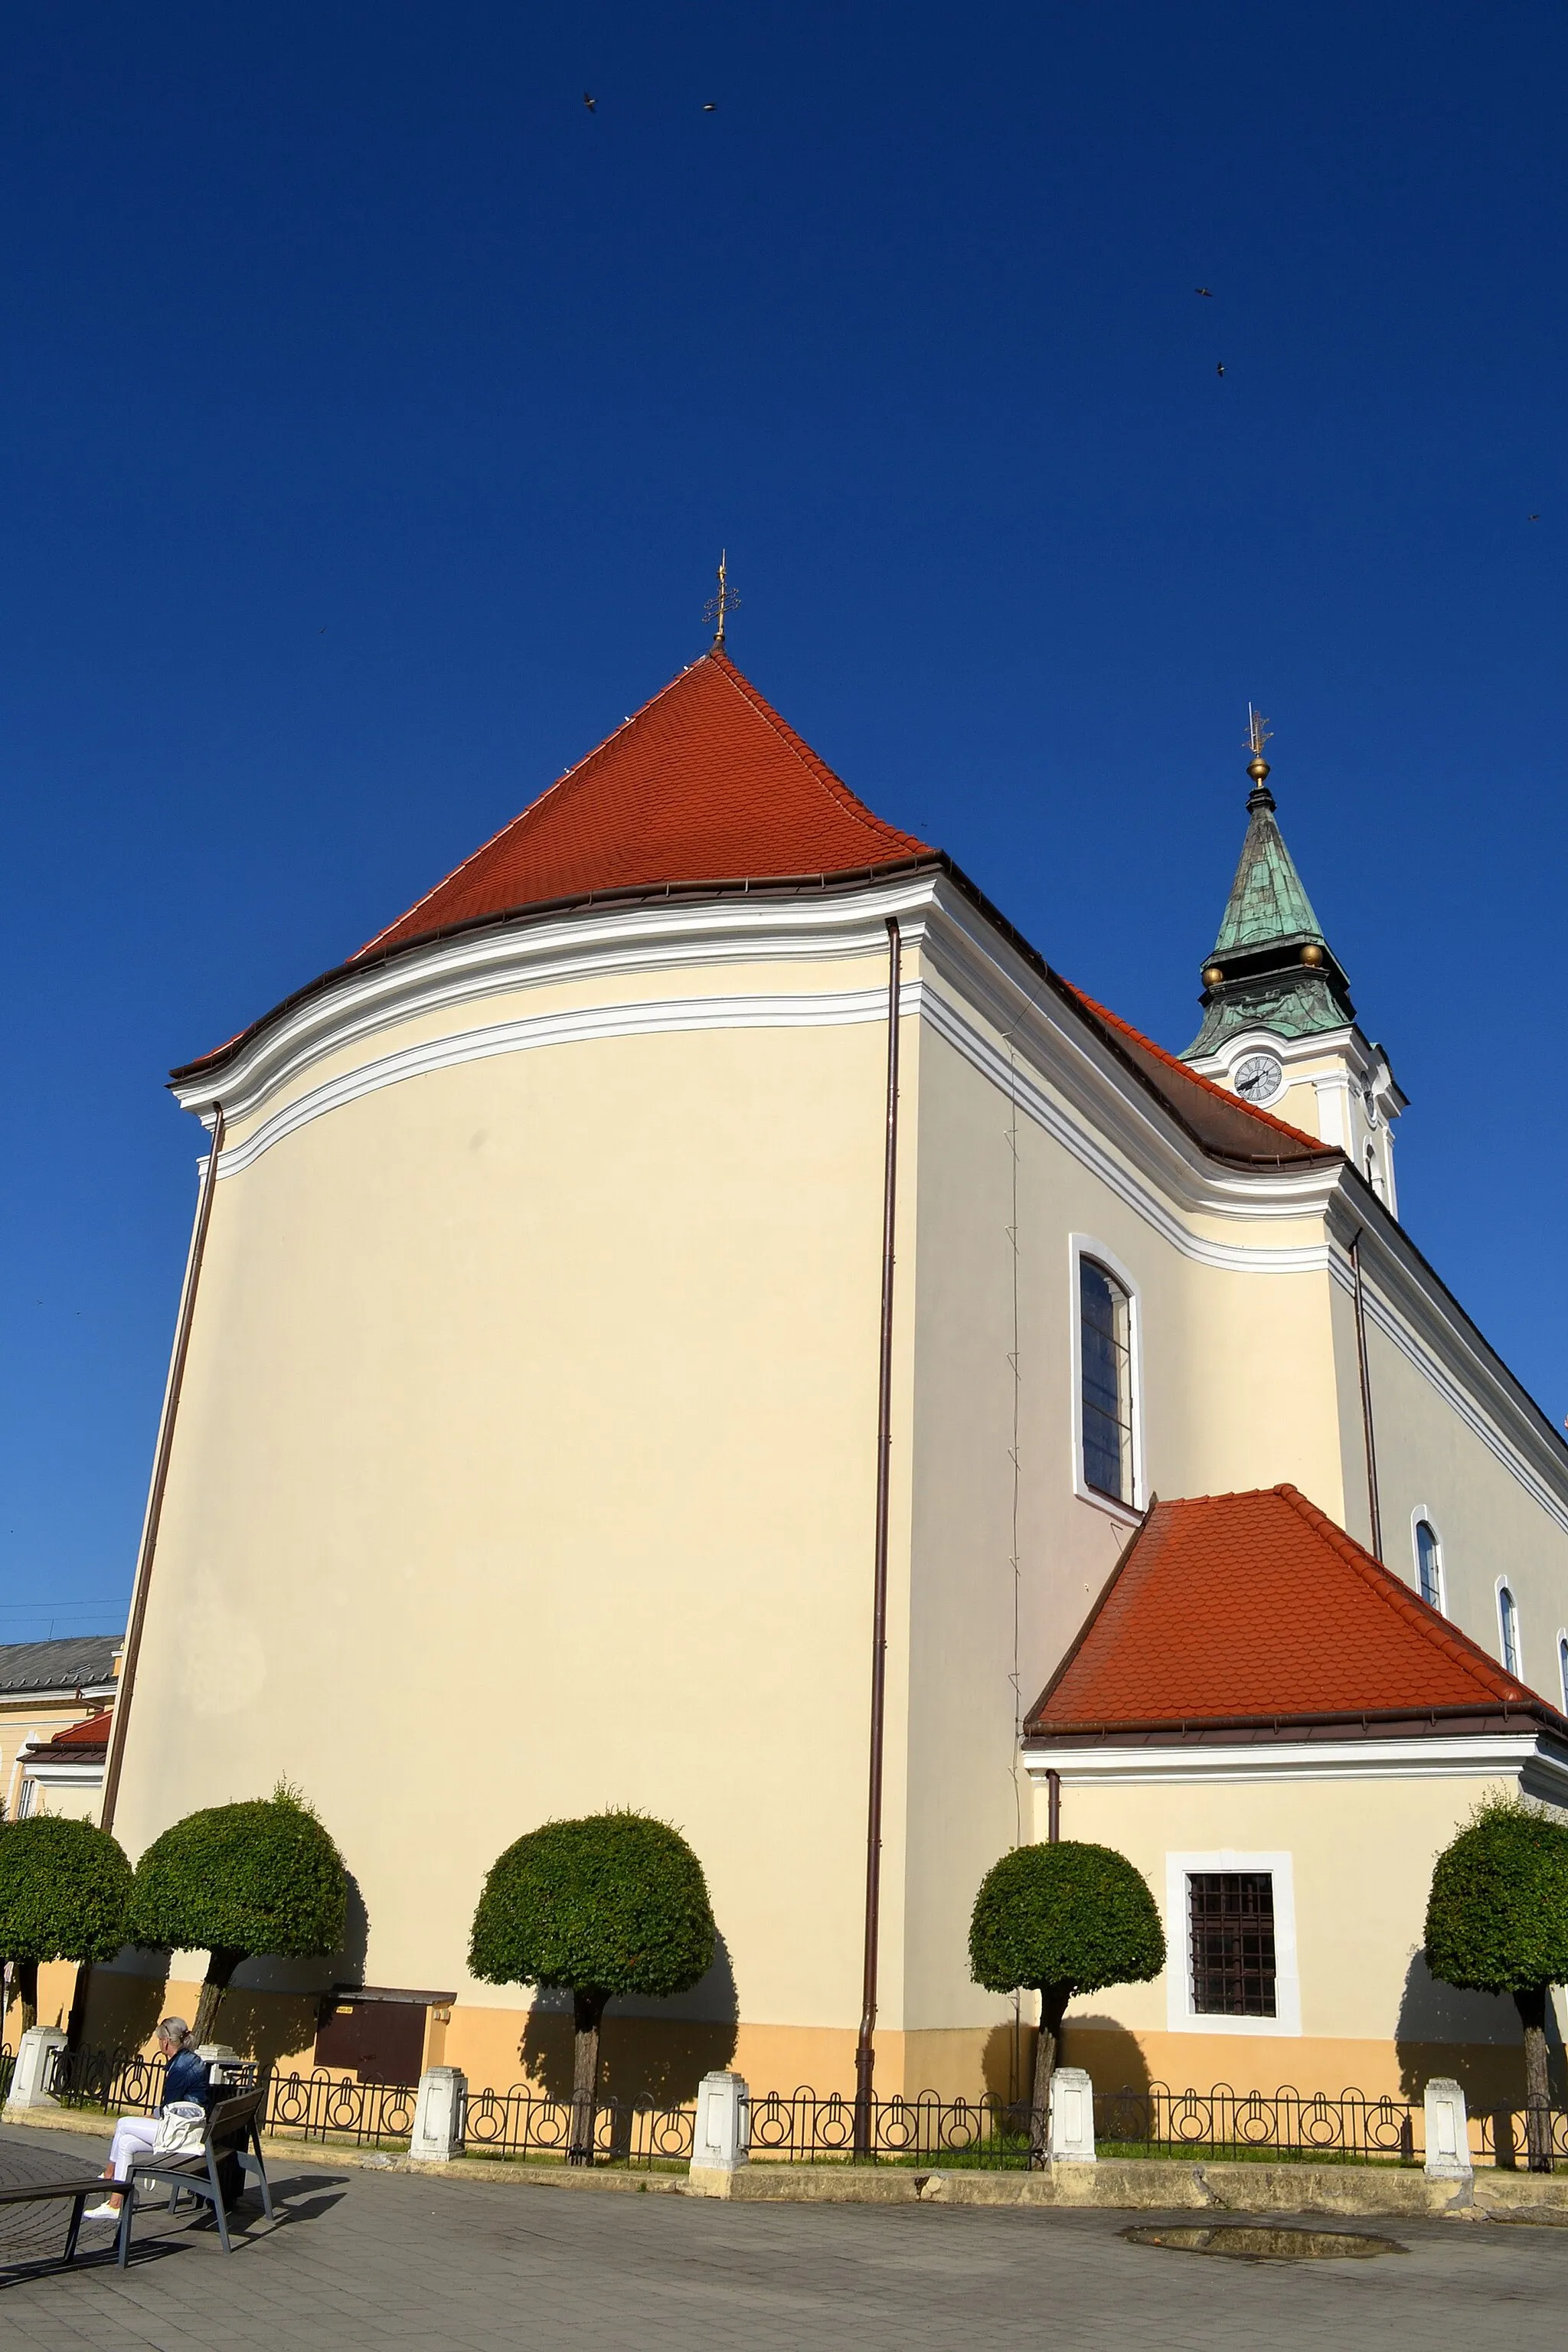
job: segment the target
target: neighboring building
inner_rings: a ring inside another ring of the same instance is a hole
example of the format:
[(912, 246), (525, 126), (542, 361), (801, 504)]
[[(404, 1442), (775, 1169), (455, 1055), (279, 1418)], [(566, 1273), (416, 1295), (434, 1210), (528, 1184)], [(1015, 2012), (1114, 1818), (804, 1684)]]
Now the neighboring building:
[(111, 1708), (56, 1732), (52, 1738), (27, 1743), (19, 1759), (18, 1819), (43, 1812), (95, 1822), (99, 1816), (112, 1712)]
[[(37, 1808), (83, 1814), (81, 1802), (58, 1803), (43, 1794), (52, 1784), (34, 1769), (34, 1760), (61, 1733), (85, 1721), (102, 1719), (103, 1734), (114, 1694), (122, 1635), (104, 1634), (0, 1645), (0, 1787), (8, 1821), (22, 1818)], [(100, 1758), (99, 1781), (92, 1783), (90, 1817), (95, 1817), (102, 1765)]]
[[(1555, 1795), (1562, 1632), (1568, 1625), (1568, 1450), (1396, 1223), (1388, 1131), (1404, 1098), (1356, 1024), (1342, 971), (1283, 850), (1260, 756), (1247, 846), (1220, 944), (1207, 964), (1201, 1066), (1176, 1059), (1056, 975), (945, 856), (867, 811), (718, 650), (702, 659), (356, 956), (174, 1077), (178, 1097), (218, 1129), (216, 1172), (203, 1187), (106, 1801), (132, 1855), (192, 1807), (300, 1784), (341, 1843), (356, 1885), (353, 1948), (314, 1971), (243, 1970), (247, 2031), (310, 2056), (319, 1992), (367, 1981), (419, 1994), (424, 2056), (462, 2065), (478, 2084), (551, 2075), (567, 2021), (467, 1974), (468, 1929), (483, 1874), (521, 1832), (553, 1816), (635, 1804), (679, 1822), (707, 1867), (724, 1942), (698, 1992), (605, 2034), (612, 2085), (685, 2088), (731, 2056), (757, 2088), (848, 2087), (861, 2003), (879, 1395), (886, 1396), (887, 1645), (877, 2084), (951, 2093), (1016, 2080), (1022, 2053), (1013, 2009), (968, 1979), (968, 1913), (985, 1869), (1043, 1826), (1031, 1777), (1059, 1771), (1065, 1831), (1126, 1843), (1149, 1871), (1168, 1917), (1175, 1991), (1091, 2005), (1121, 2032), (1101, 2048), (1165, 2075), (1215, 2054), (1168, 2023), (1189, 1979), (1192, 1855), (1294, 1849), (1299, 2010), (1226, 2074), (1384, 2089), (1397, 2080), (1415, 1890), (1474, 1789), (1520, 1781)], [(1231, 1528), (1198, 1586), (1216, 1605), (1173, 1659), (1169, 1716), (1246, 1714), (1250, 1688), (1226, 1601), (1255, 1577), (1252, 1615), (1303, 1629), (1270, 1714), (1309, 1713), (1316, 1654), (1338, 1696), (1370, 1723), (1389, 1690), (1380, 1652), (1343, 1649), (1326, 1595), (1371, 1592), (1422, 1674), (1468, 1674), (1481, 1715), (1518, 1706), (1526, 1728), (1453, 1733), (1452, 1776), (1419, 1776), (1394, 1743), (1343, 1738), (1353, 1795), (1252, 1739), (1266, 1777), (1211, 1769), (1212, 1757), (1148, 1725), (1150, 1785), (1114, 1786), (1100, 1762), (1050, 1761), (1056, 1718), (1022, 1712), (1049, 1684), (1153, 1497), (1289, 1486), (1305, 1498)], [(89, 2039), (107, 2041), (148, 2000), (136, 1955), (95, 1978)], [(1493, 2063), (1492, 2023), (1458, 2012), (1443, 2069)], [(899, 1048), (891, 1288), (884, 1299), (889, 1048)], [(1421, 1589), (1466, 1639), (1446, 1647), (1415, 1601)], [(175, 1956), (175, 2007), (193, 2000), (195, 1962)], [(1343, 1837), (1342, 1879), (1320, 1866), (1323, 1840)]]

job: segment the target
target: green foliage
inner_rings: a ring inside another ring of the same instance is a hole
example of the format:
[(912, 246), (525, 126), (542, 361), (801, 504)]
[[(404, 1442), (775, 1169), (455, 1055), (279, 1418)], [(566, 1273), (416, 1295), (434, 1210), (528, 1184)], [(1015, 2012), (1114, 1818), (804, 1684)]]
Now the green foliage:
[(1152, 1895), (1140, 1873), (1121, 1853), (1093, 1843), (1026, 1845), (1004, 1856), (988, 1873), (975, 1899), (970, 1931), (971, 1975), (984, 1989), (1004, 1993), (1022, 1988), (1068, 1988), (1075, 1994), (1154, 1978), (1163, 1967), (1166, 1955), (1163, 1933)]
[(492, 1865), (475, 1913), (469, 1966), (482, 1980), (663, 1998), (689, 1989), (705, 1974), (714, 1956), (715, 1930), (704, 1874), (696, 1854), (676, 1829), (632, 1811), (616, 1811), (582, 1819), (550, 1822), (519, 1839)]
[(202, 1810), (174, 1824), (148, 1847), (137, 1866), (126, 1932), (128, 1940), (144, 1946), (289, 1957), (326, 1955), (340, 1948), (345, 1925), (346, 1883), (343, 1864), (331, 1838), (299, 1793), (281, 1782), (271, 1797)]
[(1458, 1988), (1508, 1994), (1568, 1981), (1568, 1822), (1519, 1797), (1495, 1797), (1479, 1804), (1465, 1827), (1438, 1857), (1433, 1874), (1425, 1932), (1427, 1965), (1434, 1976)]
[(90, 1822), (44, 1814), (6, 1826), (0, 1839), (0, 1953), (12, 1961), (35, 1963), (52, 1960), (100, 1961), (111, 1958), (125, 1940), (124, 1924), (132, 1886), (131, 1866), (117, 1840)]

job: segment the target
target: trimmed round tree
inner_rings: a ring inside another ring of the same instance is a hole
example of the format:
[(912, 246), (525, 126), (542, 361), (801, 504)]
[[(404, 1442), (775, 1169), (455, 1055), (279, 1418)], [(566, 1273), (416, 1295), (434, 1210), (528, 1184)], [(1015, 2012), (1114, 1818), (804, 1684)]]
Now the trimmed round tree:
[(985, 1876), (975, 1899), (969, 1932), (973, 1979), (993, 1992), (1036, 1990), (1042, 2004), (1031, 2107), (1031, 2162), (1041, 2162), (1046, 2147), (1052, 2077), (1065, 2008), (1073, 1996), (1156, 1977), (1166, 1963), (1165, 1939), (1153, 1896), (1139, 1871), (1121, 1853), (1098, 1843), (1065, 1842), (1025, 1846), (1003, 1856)]
[(619, 1994), (664, 1999), (694, 1986), (712, 1964), (716, 1932), (702, 1865), (678, 1830), (633, 1811), (615, 1811), (581, 1819), (549, 1822), (519, 1839), (500, 1855), (488, 1874), (472, 1927), (469, 1966), (480, 1980), (563, 1989), (574, 1996), (574, 2060), (570, 2155), (574, 2163), (591, 2162), (602, 2021), (607, 2002)]
[(345, 1925), (346, 1886), (344, 1865), (333, 1841), (300, 1793), (281, 1782), (270, 1797), (204, 1809), (172, 1825), (146, 1849), (136, 1868), (126, 1932), (128, 1941), (147, 1947), (207, 1950), (209, 1959), (193, 2030), (197, 2043), (212, 2039), (222, 1994), (247, 1957), (321, 1957), (341, 1948)]
[(1513, 1996), (1523, 2029), (1529, 2161), (1531, 2170), (1552, 2169), (1546, 2005), (1551, 1987), (1568, 1982), (1568, 1821), (1521, 1797), (1497, 1796), (1479, 1804), (1468, 1822), (1437, 1858), (1431, 1885), (1425, 1930), (1426, 1963), (1433, 1976), (1458, 1988)]
[(0, 1952), (13, 1962), (24, 2030), (37, 2023), (38, 1964), (66, 1958), (79, 1963), (107, 1960), (126, 1942), (125, 1923), (132, 1880), (129, 1861), (114, 1837), (89, 1822), (42, 1814), (8, 1825), (0, 1833)]

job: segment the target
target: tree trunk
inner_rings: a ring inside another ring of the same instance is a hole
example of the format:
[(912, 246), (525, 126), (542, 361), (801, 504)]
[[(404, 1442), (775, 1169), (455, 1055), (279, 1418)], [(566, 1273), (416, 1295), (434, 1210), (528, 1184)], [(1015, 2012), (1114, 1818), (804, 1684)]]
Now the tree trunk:
[(575, 1990), (574, 1996), (574, 2059), (569, 2160), (574, 2165), (593, 2163), (595, 2105), (599, 2069), (600, 2027), (609, 1994), (594, 1989)]
[(223, 1991), (227, 1988), (239, 1964), (246, 1956), (242, 1951), (215, 1948), (210, 1953), (207, 1972), (201, 1990), (192, 2031), (194, 2043), (198, 2046), (215, 2039), (219, 2006)]
[(1041, 2168), (1047, 2160), (1051, 2086), (1065, 2009), (1072, 1990), (1069, 1986), (1057, 1985), (1040, 1988), (1041, 2015), (1037, 2039), (1030, 2124), (1030, 2169)]
[(1545, 2023), (1546, 1987), (1540, 1986), (1516, 1991), (1514, 1997), (1523, 2027), (1526, 2096), (1526, 2137), (1529, 2169), (1534, 2173), (1552, 2171), (1552, 2126)]
[(13, 1963), (15, 1992), (21, 2008), (21, 2030), (26, 2031), (37, 2025), (37, 1976), (38, 1963), (35, 1960), (19, 1960)]

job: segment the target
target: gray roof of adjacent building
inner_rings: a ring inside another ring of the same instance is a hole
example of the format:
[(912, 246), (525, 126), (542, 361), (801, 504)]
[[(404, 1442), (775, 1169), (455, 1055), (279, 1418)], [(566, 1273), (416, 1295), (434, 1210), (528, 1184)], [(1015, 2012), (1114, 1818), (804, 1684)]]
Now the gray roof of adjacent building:
[(123, 1633), (88, 1635), (21, 1643), (0, 1644), (0, 1696), (75, 1693), (113, 1685), (113, 1660), (124, 1643)]

